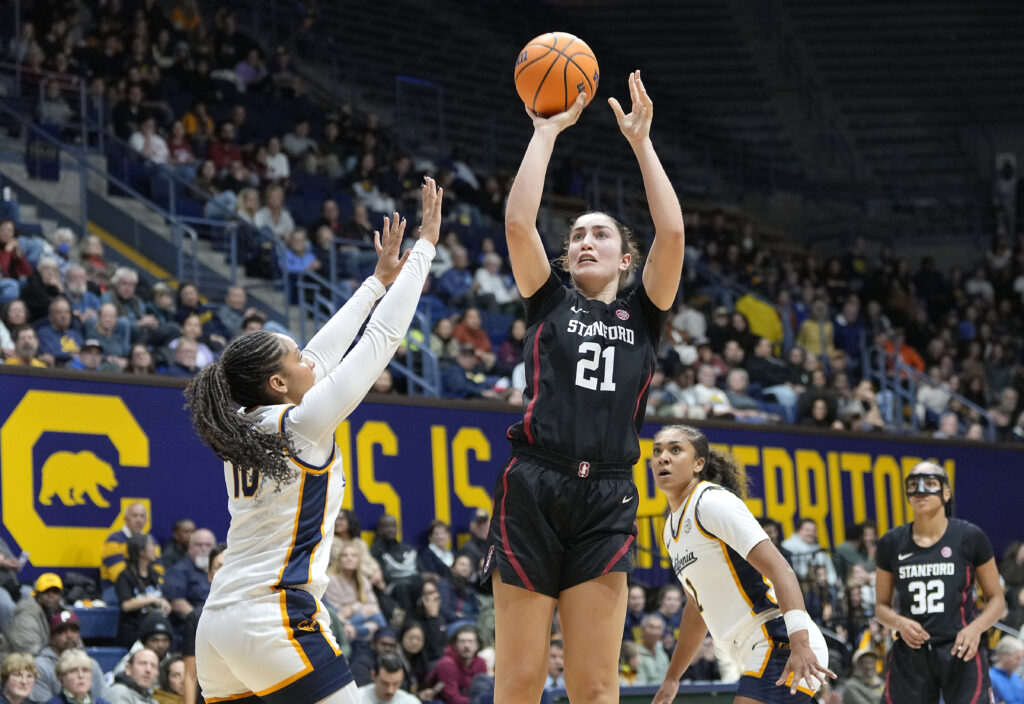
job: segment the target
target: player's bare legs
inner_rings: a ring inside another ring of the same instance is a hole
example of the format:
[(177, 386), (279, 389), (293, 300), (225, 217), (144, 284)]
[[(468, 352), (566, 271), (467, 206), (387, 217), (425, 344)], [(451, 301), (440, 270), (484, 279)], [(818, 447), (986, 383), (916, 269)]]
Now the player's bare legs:
[(551, 626), (556, 600), (545, 595), (501, 582), (499, 571), (495, 569), (492, 576), (495, 610), (495, 704), (516, 704), (539, 701), (543, 691), (546, 678)]
[(612, 704), (619, 701), (618, 667), (627, 602), (628, 586), (626, 573), (615, 571), (561, 592), (558, 602), (564, 649), (564, 676), (570, 701), (598, 704)]

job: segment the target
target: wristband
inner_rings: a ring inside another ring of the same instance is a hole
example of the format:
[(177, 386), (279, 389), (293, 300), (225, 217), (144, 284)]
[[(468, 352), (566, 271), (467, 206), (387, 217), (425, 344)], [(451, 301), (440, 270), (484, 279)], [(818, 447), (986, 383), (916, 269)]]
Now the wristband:
[(803, 630), (809, 630), (810, 626), (812, 622), (807, 612), (803, 610), (794, 610), (784, 612), (783, 617), (786, 624), (788, 634), (791, 635), (796, 632)]

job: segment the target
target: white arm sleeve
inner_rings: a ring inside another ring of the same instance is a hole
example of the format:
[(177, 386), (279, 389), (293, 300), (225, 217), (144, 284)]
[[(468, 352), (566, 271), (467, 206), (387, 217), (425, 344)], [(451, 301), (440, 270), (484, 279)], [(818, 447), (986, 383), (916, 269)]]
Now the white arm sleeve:
[(700, 526), (706, 531), (719, 538), (746, 560), (751, 549), (769, 537), (740, 498), (728, 490), (713, 488), (703, 492), (695, 508), (695, 515)]
[(338, 365), (375, 303), (385, 292), (385, 286), (373, 276), (367, 278), (350, 298), (313, 337), (302, 352), (315, 362), (314, 372), (316, 382), (321, 381)]
[(327, 435), (333, 442), (334, 431), (343, 419), (355, 408), (390, 361), (406, 332), (415, 311), (434, 253), (433, 245), (421, 239), (416, 244), (396, 281), (374, 313), (363, 335), (350, 353), (322, 380), (315, 384), (305, 395), (301, 403), (290, 412), (286, 422), (290, 431), (318, 447)]

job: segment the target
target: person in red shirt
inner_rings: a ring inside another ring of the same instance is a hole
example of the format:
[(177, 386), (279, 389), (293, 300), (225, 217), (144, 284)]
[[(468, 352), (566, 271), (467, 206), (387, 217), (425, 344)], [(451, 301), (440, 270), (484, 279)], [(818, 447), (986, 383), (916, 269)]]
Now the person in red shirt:
[[(17, 240), (14, 220), (6, 219), (0, 222), (0, 279), (23, 279), (31, 275), (33, 270)], [(17, 298), (17, 293), (13, 296)]]
[(493, 367), (497, 358), (493, 351), (490, 338), (486, 330), (482, 326), (482, 317), (479, 309), (470, 307), (464, 311), (461, 321), (456, 325), (453, 336), (460, 344), (473, 346), (479, 361), (489, 370)]
[(474, 677), (479, 674), (486, 674), (487, 668), (485, 661), (477, 655), (480, 646), (474, 625), (464, 625), (456, 630), (444, 655), (427, 678), (427, 687), (436, 684), (444, 685), (438, 697), (447, 704), (468, 704), (469, 700), (468, 696), (470, 685)]
[(241, 151), (236, 142), (235, 125), (229, 121), (221, 125), (218, 139), (211, 144), (208, 156), (216, 165), (218, 172), (223, 172), (233, 162), (242, 160)]

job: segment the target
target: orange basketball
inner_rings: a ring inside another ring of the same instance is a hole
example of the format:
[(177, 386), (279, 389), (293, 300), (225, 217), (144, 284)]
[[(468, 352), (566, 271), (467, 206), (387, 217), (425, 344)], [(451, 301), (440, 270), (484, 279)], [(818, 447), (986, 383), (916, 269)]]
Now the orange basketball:
[(527, 107), (544, 116), (549, 116), (567, 110), (575, 100), (579, 92), (586, 92), (588, 104), (596, 92), (599, 80), (599, 69), (595, 55), (585, 42), (573, 35), (563, 32), (552, 32), (535, 37), (522, 49), (515, 63), (514, 76), (517, 92)]

